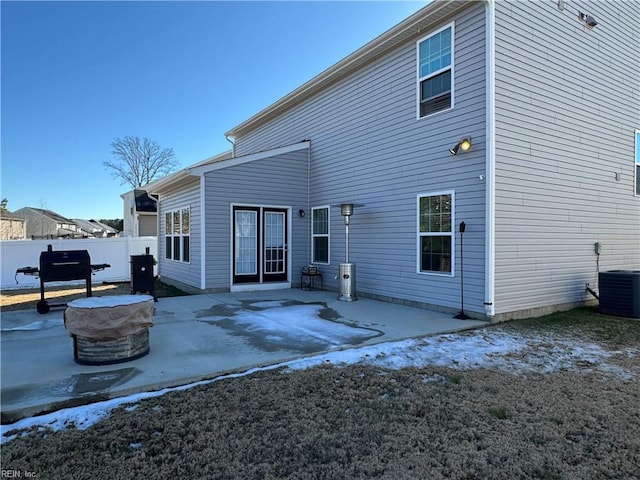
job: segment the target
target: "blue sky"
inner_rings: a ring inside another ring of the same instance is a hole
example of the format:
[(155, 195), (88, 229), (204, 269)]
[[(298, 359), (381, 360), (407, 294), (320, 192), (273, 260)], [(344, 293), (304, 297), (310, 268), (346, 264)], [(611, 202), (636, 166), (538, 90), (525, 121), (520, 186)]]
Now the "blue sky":
[(182, 168), (230, 148), (223, 133), (252, 116), (424, 6), (426, 1), (288, 2), (15, 2), (1, 1), (1, 197), (7, 197), (9, 211), (28, 206), (50, 209), (70, 218), (122, 218), (121, 194), (129, 189), (107, 171), (102, 162), (112, 159), (110, 145), (115, 137), (132, 136), (147, 137), (167, 148), (173, 148)]

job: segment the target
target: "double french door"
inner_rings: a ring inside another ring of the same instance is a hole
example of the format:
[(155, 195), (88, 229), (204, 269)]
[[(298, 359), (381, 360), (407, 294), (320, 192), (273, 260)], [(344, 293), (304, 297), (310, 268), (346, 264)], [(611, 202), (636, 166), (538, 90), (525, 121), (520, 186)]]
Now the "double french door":
[(233, 210), (234, 240), (233, 251), (233, 283), (263, 283), (287, 281), (288, 277), (287, 210), (275, 208), (235, 206)]

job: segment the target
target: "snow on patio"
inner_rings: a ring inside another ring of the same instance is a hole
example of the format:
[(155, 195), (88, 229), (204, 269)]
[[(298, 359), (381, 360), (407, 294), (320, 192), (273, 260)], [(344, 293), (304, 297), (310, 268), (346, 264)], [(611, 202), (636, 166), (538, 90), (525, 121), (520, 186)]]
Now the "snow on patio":
[(224, 315), (205, 316), (197, 320), (221, 327), (246, 338), (249, 343), (267, 351), (286, 350), (302, 353), (311, 353), (328, 350), (345, 345), (358, 345), (369, 339), (382, 335), (380, 331), (351, 325), (322, 318), (322, 312), (330, 310), (324, 304), (287, 304), (283, 301), (260, 301), (247, 303), (244, 307)]
[(243, 327), (274, 336), (317, 335), (336, 349), (327, 353), (249, 370), (243, 373), (224, 375), (208, 380), (152, 392), (144, 392), (78, 407), (64, 409), (45, 415), (23, 419), (13, 424), (1, 426), (0, 444), (17, 437), (15, 431), (33, 428), (58, 430), (70, 427), (85, 429), (109, 416), (112, 410), (124, 406), (129, 410), (134, 410), (140, 400), (160, 396), (171, 391), (183, 390), (217, 381), (245, 376), (261, 370), (269, 370), (283, 367), (289, 370), (305, 369), (320, 365), (334, 365), (338, 367), (347, 365), (364, 364), (393, 369), (412, 367), (440, 366), (461, 369), (491, 368), (522, 375), (532, 372), (546, 373), (563, 370), (599, 372), (628, 381), (634, 377), (632, 372), (608, 361), (614, 354), (635, 357), (640, 353), (639, 348), (630, 348), (620, 351), (608, 351), (596, 344), (547, 334), (516, 334), (490, 328), (480, 329), (458, 334), (450, 334), (378, 344), (356, 348), (340, 349), (345, 339), (354, 337), (353, 327), (336, 328), (336, 322), (320, 319), (314, 309), (306, 312), (313, 321), (303, 327), (299, 316), (286, 314), (276, 311), (282, 306), (270, 303), (253, 306), (267, 309), (279, 315), (265, 315), (263, 311), (250, 312), (240, 311), (236, 319)]

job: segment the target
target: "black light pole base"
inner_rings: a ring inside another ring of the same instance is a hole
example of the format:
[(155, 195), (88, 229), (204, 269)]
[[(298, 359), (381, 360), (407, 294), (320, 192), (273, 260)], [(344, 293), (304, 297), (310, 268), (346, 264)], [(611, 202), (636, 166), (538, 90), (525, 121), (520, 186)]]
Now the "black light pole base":
[(460, 236), (460, 285), (461, 305), (461, 309), (459, 313), (452, 318), (463, 320), (471, 319), (464, 311), (464, 292), (463, 269), (463, 234), (466, 230), (466, 226), (465, 222), (461, 222), (459, 226)]

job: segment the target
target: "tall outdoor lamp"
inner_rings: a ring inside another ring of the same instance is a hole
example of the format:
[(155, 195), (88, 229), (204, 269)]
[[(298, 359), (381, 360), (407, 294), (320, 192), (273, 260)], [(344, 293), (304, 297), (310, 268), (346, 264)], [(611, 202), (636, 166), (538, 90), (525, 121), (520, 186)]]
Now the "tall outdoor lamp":
[(452, 318), (464, 320), (471, 318), (464, 312), (464, 293), (463, 270), (463, 235), (466, 229), (466, 225), (464, 221), (459, 224), (460, 240), (460, 285), (461, 305), (461, 309), (459, 313)]
[(354, 204), (350, 203), (343, 203), (341, 206), (341, 213), (344, 218), (345, 228), (345, 263), (341, 263), (339, 266), (339, 295), (338, 300), (345, 301), (353, 301), (357, 300), (355, 287), (356, 283), (356, 277), (355, 264), (349, 263), (349, 232), (350, 218), (353, 214)]

